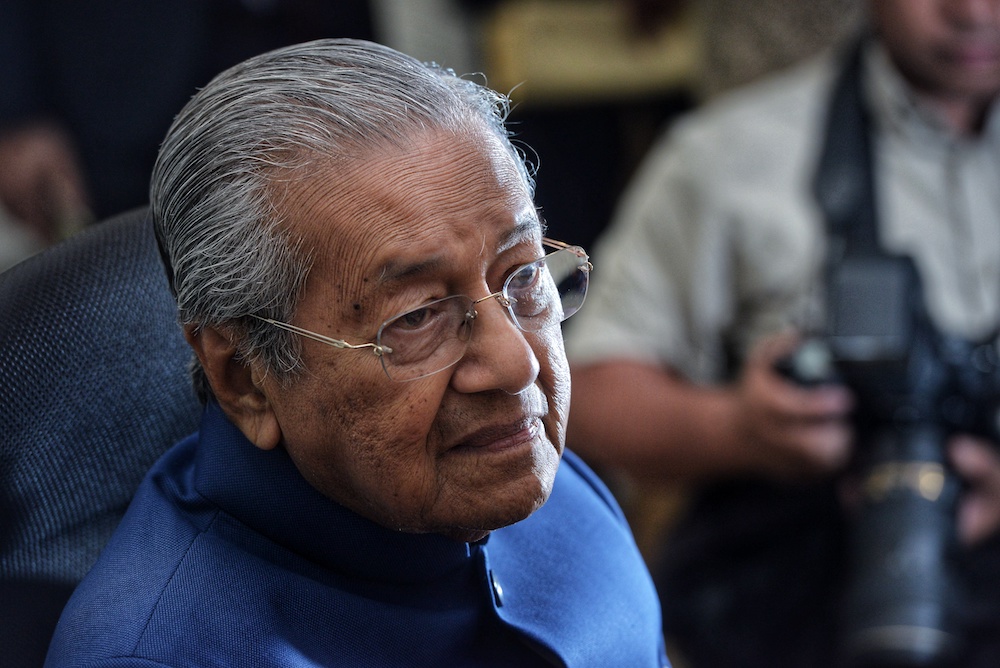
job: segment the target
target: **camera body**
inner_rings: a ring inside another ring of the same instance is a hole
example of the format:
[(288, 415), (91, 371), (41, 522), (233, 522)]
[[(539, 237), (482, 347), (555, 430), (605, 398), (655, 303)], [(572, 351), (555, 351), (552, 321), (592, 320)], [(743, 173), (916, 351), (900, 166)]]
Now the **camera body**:
[(792, 356), (779, 363), (779, 371), (801, 384), (843, 383), (856, 395), (856, 467), (862, 502), (849, 523), (847, 580), (840, 623), (843, 664), (852, 668), (957, 667), (964, 646), (958, 616), (964, 594), (954, 564), (956, 545), (955, 513), (961, 484), (946, 462), (945, 446), (950, 435), (966, 432), (1000, 444), (1000, 365), (993, 340), (980, 344), (941, 334), (927, 314), (918, 273), (910, 258), (875, 253), (858, 257), (846, 256), (829, 268), (826, 286), (827, 329), (822, 336), (806, 341)]

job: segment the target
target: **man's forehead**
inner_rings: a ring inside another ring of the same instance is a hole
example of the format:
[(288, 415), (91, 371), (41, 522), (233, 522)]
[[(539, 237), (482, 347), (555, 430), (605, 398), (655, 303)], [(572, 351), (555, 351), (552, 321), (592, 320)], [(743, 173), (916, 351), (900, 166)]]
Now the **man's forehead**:
[(383, 253), (374, 271), (378, 285), (399, 283), (439, 271), (456, 263), (455, 251), (461, 253), (463, 259), (479, 264), (489, 262), (519, 245), (537, 246), (541, 243), (542, 225), (534, 211), (524, 211), (514, 222), (513, 226), (491, 228), (485, 227), (469, 233), (467, 239), (455, 238), (456, 244), (444, 239), (424, 245), (387, 243), (383, 248)]
[(353, 161), (321, 167), (305, 178), (290, 178), (285, 184), (281, 205), (292, 233), (304, 239), (325, 279), (342, 285), (343, 295), (369, 294), (379, 286), (413, 280), (419, 276), (444, 275), (442, 268), (472, 261), (478, 266), (520, 244), (540, 244), (542, 227), (529, 189), (514, 159), (494, 136), (479, 130), (464, 133), (436, 130), (411, 139), (407, 147), (381, 148)]

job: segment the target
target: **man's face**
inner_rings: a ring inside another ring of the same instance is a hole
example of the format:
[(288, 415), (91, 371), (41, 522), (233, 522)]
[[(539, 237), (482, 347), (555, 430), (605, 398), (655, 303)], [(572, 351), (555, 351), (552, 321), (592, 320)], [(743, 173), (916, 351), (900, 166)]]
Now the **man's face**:
[[(385, 526), (406, 531), (442, 533), (461, 540), (477, 540), (491, 530), (526, 518), (547, 499), (563, 448), (569, 396), (569, 375), (559, 326), (536, 334), (519, 331), (495, 299), (478, 303), (474, 330), (465, 356), (452, 368), (416, 381), (391, 382), (370, 350), (341, 350), (303, 339), (304, 373), (285, 388), (271, 379), (264, 387), (282, 432), (282, 443), (306, 479), (328, 497)], [(500, 289), (512, 269), (542, 256), (541, 232), (533, 203), (512, 159), (496, 138), (485, 132), (463, 134), (432, 132), (414, 139), (410, 150), (379, 153), (328, 179), (323, 174), (291, 184), (281, 200), (289, 229), (303, 236), (315, 262), (292, 324), (353, 343), (373, 341), (383, 320), (428, 301), (459, 293), (477, 299)]]
[(1000, 91), (1000, 0), (872, 0), (871, 7), (873, 21), (898, 67), (917, 89), (930, 96), (946, 99), (989, 101)]

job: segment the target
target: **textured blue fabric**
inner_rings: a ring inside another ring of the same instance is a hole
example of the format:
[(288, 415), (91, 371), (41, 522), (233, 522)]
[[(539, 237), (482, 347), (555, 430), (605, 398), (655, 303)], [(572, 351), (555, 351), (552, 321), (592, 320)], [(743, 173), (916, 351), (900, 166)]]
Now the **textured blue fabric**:
[(437, 535), (403, 534), (380, 527), (326, 499), (305, 482), (283, 450), (261, 451), (251, 445), (214, 405), (207, 407), (199, 434), (182, 441), (156, 464), (140, 488), (118, 531), (63, 612), (46, 666), (68, 666), (512, 666), (553, 665), (607, 667), (666, 666), (658, 603), (651, 580), (620, 511), (605, 487), (572, 453), (565, 454), (549, 503), (525, 521), (497, 531), (476, 545), (456, 542)]
[(0, 665), (21, 668), (40, 667), (58, 616), (74, 587), (88, 571), (116, 527), (146, 471), (176, 441), (197, 428), (201, 411), (187, 368), (192, 353), (177, 322), (177, 313), (145, 210), (136, 210), (92, 227), (0, 275)]

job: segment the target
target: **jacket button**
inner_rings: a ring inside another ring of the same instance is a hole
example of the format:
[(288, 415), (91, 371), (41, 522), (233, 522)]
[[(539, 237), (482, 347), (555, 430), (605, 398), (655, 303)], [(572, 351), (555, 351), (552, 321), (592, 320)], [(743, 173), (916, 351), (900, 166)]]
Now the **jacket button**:
[(490, 578), (495, 602), (498, 607), (503, 606), (503, 589), (502, 587), (496, 578), (495, 574), (491, 569), (490, 574)]

